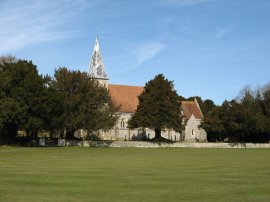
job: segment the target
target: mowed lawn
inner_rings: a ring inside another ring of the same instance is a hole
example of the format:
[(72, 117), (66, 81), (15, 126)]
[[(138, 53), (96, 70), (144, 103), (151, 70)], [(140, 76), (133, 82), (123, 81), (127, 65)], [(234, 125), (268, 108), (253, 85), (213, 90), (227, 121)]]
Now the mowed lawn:
[(259, 201), (270, 201), (270, 149), (219, 149), (165, 148), (152, 149), (132, 148), (84, 148), (80, 147), (48, 148), (0, 147), (0, 201), (141, 201)]

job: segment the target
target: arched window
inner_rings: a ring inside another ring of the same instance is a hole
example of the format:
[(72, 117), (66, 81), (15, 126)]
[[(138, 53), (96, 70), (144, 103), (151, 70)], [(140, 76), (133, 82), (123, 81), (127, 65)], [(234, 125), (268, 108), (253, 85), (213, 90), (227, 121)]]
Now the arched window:
[(195, 131), (193, 129), (191, 132), (192, 137), (193, 136), (195, 135)]
[(120, 123), (121, 127), (121, 128), (125, 128), (125, 122), (123, 118)]

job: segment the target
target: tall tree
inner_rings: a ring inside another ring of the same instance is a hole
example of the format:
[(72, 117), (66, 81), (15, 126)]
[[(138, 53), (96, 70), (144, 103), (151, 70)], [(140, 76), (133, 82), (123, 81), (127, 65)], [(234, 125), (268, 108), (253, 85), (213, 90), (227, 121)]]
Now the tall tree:
[(23, 117), (25, 112), (23, 108), (21, 108), (20, 103), (14, 99), (13, 98), (1, 97), (0, 100), (0, 144), (3, 143), (3, 144), (14, 143), (17, 133), (18, 128), (19, 130), (19, 125), (22, 117)]
[(208, 112), (203, 120), (202, 127), (208, 132), (208, 141), (223, 141), (227, 139), (232, 142), (268, 142), (270, 137), (269, 134), (269, 122), (266, 117), (262, 112), (260, 96), (258, 95), (256, 98), (247, 91), (243, 98), (239, 101), (232, 100), (231, 102), (226, 101), (219, 107), (217, 107), (209, 113)]
[(210, 112), (216, 108), (216, 107), (215, 103), (211, 100), (210, 99), (206, 99), (205, 101), (204, 99), (203, 105), (203, 109), (202, 110), (204, 115)]
[[(10, 119), (9, 124), (11, 126), (18, 129), (22, 129), (34, 137), (37, 135), (37, 131), (43, 128), (44, 124), (42, 117), (42, 115), (44, 112), (44, 99), (43, 95), (44, 85), (43, 81), (42, 76), (39, 75), (35, 65), (31, 61), (21, 60), (13, 62), (6, 62), (1, 65), (0, 78), (0, 90), (2, 94), (2, 104), (4, 104), (5, 100), (9, 100), (13, 105), (16, 109), (14, 112), (15, 113), (21, 112), (18, 116), (9, 116), (12, 117), (16, 117), (16, 120)], [(5, 114), (4, 112), (1, 113)]]
[(75, 131), (79, 129), (83, 129), (87, 130), (89, 134), (96, 132), (100, 130), (108, 130), (112, 128), (115, 124), (117, 120), (116, 112), (117, 108), (113, 106), (111, 99), (107, 90), (103, 87), (96, 81), (89, 77), (87, 73), (82, 72), (78, 71), (70, 71), (65, 68), (59, 68), (55, 73), (55, 80), (53, 84), (55, 89), (63, 99), (63, 126), (67, 131), (67, 137), (72, 138)]
[(173, 87), (173, 82), (168, 80), (161, 74), (159, 74), (152, 80), (146, 83), (143, 93), (139, 97), (139, 104), (136, 111), (132, 116), (128, 123), (129, 128), (136, 128), (140, 127), (145, 128), (149, 128), (155, 131), (155, 139), (161, 140), (161, 131), (166, 128), (173, 129), (178, 132), (182, 132), (183, 127), (182, 123), (182, 119), (180, 103), (179, 97)]
[(266, 90), (263, 94), (262, 102), (263, 112), (266, 117), (270, 120), (270, 89), (268, 90)]
[(270, 141), (270, 88), (267, 89), (269, 90), (267, 90), (263, 93), (262, 104), (262, 112), (266, 118), (267, 122), (266, 129), (265, 128), (266, 132), (266, 133), (268, 137), (268, 141)]
[(64, 107), (63, 105), (65, 97), (64, 97), (63, 93), (56, 90), (54, 84), (54, 80), (50, 77), (45, 75), (44, 80), (45, 86), (45, 90), (44, 94), (45, 98), (44, 102), (46, 107), (45, 114), (44, 112), (43, 117), (45, 125), (44, 130), (49, 131), (51, 136), (57, 135), (58, 136), (62, 138), (64, 137), (64, 133), (65, 129), (64, 124), (64, 116), (63, 118), (64, 111)]

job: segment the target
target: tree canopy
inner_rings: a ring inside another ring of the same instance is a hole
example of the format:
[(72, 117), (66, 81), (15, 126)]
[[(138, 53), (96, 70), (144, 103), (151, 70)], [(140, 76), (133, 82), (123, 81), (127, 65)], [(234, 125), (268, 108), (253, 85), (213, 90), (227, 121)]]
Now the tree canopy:
[(60, 68), (56, 70), (53, 78), (46, 76), (39, 75), (36, 66), (30, 61), (22, 60), (18, 60), (11, 56), (1, 58), (0, 69), (0, 143), (4, 142), (8, 143), (13, 142), (16, 138), (18, 130), (25, 131), (27, 136), (31, 138), (36, 138), (39, 131), (48, 131), (52, 134), (59, 134), (63, 137), (66, 130), (68, 138), (72, 138), (75, 130), (82, 129), (86, 130), (90, 134), (95, 133), (100, 130), (109, 130), (114, 126), (118, 118), (116, 114), (117, 108), (113, 105), (107, 89), (98, 84), (96, 81), (89, 77), (87, 73), (78, 71), (70, 71), (66, 68)]
[(55, 79), (52, 85), (55, 90), (59, 93), (58, 95), (62, 100), (63, 112), (62, 117), (63, 123), (63, 127), (67, 129), (68, 135), (73, 134), (75, 130), (82, 129), (87, 130), (89, 134), (101, 130), (108, 130), (112, 128), (115, 124), (118, 118), (115, 113), (118, 109), (113, 105), (107, 89), (102, 86), (95, 80), (88, 76), (88, 74), (83, 72), (77, 71), (70, 71), (66, 68), (59, 68), (54, 75)]
[(31, 61), (19, 60), (20, 61), (5, 63), (1, 65), (0, 77), (1, 105), (2, 110), (0, 116), (5, 116), (5, 114), (9, 114), (8, 124), (5, 120), (1, 125), (6, 129), (2, 131), (7, 131), (7, 135), (14, 134), (14, 130), (21, 129), (26, 131), (30, 135), (36, 136), (38, 130), (42, 129), (44, 124), (42, 117), (45, 109), (43, 93), (44, 86), (42, 77), (39, 75), (35, 65), (33, 65)]
[(142, 93), (139, 97), (139, 104), (136, 111), (132, 116), (128, 124), (128, 128), (136, 128), (140, 127), (153, 129), (155, 132), (155, 139), (161, 139), (161, 131), (165, 129), (172, 129), (178, 132), (181, 132), (183, 128), (182, 121), (181, 108), (180, 101), (179, 97), (173, 87), (173, 82), (168, 80), (161, 74), (154, 77), (154, 79), (147, 82)]
[(245, 91), (241, 91), (242, 97), (237, 98), (240, 100), (225, 101), (220, 107), (216, 107), (210, 112), (205, 114), (205, 117), (201, 126), (206, 129), (208, 136), (208, 141), (222, 141), (226, 140), (232, 142), (268, 142), (270, 139), (270, 120), (268, 112), (269, 106), (270, 101), (268, 97), (268, 91), (264, 92), (262, 97), (261, 92), (257, 92), (255, 97), (249, 90)]

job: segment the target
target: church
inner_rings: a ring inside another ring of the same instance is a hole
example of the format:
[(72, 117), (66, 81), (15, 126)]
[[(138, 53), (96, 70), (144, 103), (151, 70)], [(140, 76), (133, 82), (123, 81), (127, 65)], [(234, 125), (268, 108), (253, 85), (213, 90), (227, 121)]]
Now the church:
[[(152, 130), (146, 128), (143, 132), (141, 129), (133, 130), (127, 128), (127, 123), (131, 116), (136, 110), (139, 102), (138, 97), (144, 90), (144, 87), (140, 86), (121, 85), (109, 83), (109, 78), (106, 73), (104, 65), (101, 54), (98, 38), (97, 37), (95, 44), (93, 52), (90, 63), (89, 74), (92, 78), (96, 79), (100, 84), (107, 88), (113, 102), (117, 106), (121, 106), (118, 112), (119, 118), (117, 123), (112, 130), (108, 131), (100, 131), (99, 138), (103, 140), (140, 140), (153, 138), (155, 136), (155, 132)], [(173, 141), (190, 142), (207, 142), (207, 135), (205, 130), (199, 127), (200, 124), (203, 117), (203, 115), (199, 105), (196, 99), (193, 101), (182, 101), (181, 106), (182, 112), (184, 116), (185, 130), (181, 133), (179, 133), (169, 129), (162, 132), (162, 137)]]

